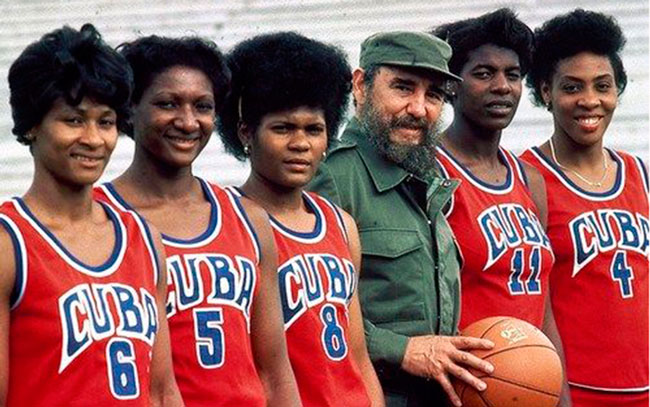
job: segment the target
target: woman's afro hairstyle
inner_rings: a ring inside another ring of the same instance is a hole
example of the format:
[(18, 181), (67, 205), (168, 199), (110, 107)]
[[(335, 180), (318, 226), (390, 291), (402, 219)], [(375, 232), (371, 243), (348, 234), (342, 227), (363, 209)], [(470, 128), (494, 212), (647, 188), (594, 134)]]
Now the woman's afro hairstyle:
[(226, 150), (240, 160), (245, 160), (246, 156), (238, 136), (239, 123), (245, 123), (254, 134), (262, 118), (267, 114), (305, 106), (323, 110), (329, 140), (336, 138), (340, 124), (346, 112), (351, 88), (351, 69), (343, 52), (337, 48), (292, 32), (280, 32), (271, 34), (261, 35), (239, 43), (227, 56), (228, 65), (232, 71), (232, 91), (218, 118), (218, 128)]
[[(131, 99), (133, 104), (139, 103), (143, 94), (151, 84), (158, 74), (174, 66), (182, 66), (196, 69), (204, 73), (212, 83), (216, 113), (222, 106), (230, 89), (231, 73), (227, 66), (223, 55), (215, 43), (199, 37), (170, 38), (152, 35), (118, 46), (118, 50), (127, 60), (134, 74), (134, 91)], [(127, 128), (127, 135), (133, 138), (133, 128)]]
[(77, 106), (85, 96), (99, 103), (106, 104), (117, 112), (117, 129), (123, 131), (129, 118), (129, 100), (132, 89), (132, 73), (125, 59), (104, 42), (93, 25), (86, 24), (78, 31), (66, 26), (46, 34), (39, 40), (29, 45), (12, 64), (9, 70), (8, 79), (10, 90), (10, 101), (14, 126), (12, 131), (20, 143), (28, 145), (32, 143), (26, 135), (32, 128), (40, 123), (58, 98), (63, 98), (70, 106)]
[(449, 65), (451, 72), (459, 75), (467, 62), (469, 53), (485, 44), (491, 44), (514, 51), (518, 56), (522, 74), (525, 75), (529, 70), (532, 58), (533, 32), (526, 24), (519, 20), (513, 11), (507, 8), (502, 8), (475, 18), (466, 19), (442, 25), (434, 29), (431, 33), (445, 40), (451, 46), (453, 53)]
[(577, 9), (569, 13), (555, 17), (535, 30), (535, 48), (531, 70), (527, 78), (527, 85), (532, 91), (533, 102), (540, 107), (544, 105), (541, 89), (543, 83), (550, 83), (559, 61), (573, 56), (583, 52), (589, 52), (608, 57), (614, 71), (616, 84), (619, 95), (623, 92), (627, 84), (627, 76), (620, 55), (626, 40), (619, 25), (613, 17), (601, 13)]

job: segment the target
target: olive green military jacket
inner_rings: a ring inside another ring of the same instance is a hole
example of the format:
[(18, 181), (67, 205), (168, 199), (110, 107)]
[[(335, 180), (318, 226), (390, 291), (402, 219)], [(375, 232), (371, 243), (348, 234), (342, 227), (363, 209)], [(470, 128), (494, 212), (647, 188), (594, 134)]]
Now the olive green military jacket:
[[(359, 292), (369, 353), (373, 362), (381, 366), (397, 368), (401, 365), (408, 337), (427, 334), (454, 335), (456, 331), (459, 317), (460, 289), (458, 256), (451, 230), (441, 211), (443, 206), (450, 198), (458, 183), (433, 176), (425, 183), (378, 154), (362, 130), (358, 121), (355, 117), (348, 124), (341, 139), (333, 145), (326, 159), (321, 165), (309, 188), (326, 197), (350, 213), (358, 225), (362, 249), (362, 265), (360, 273)], [(421, 190), (421, 196), (410, 192)]]

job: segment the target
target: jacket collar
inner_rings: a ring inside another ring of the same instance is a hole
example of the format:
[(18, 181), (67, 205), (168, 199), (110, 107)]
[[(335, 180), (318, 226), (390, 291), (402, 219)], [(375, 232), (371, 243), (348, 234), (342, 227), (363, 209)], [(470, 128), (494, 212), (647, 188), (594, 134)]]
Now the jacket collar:
[(362, 160), (364, 163), (377, 190), (381, 192), (394, 188), (411, 175), (405, 170), (394, 163), (381, 156), (369, 140), (370, 135), (366, 134), (357, 118), (353, 117), (348, 123), (342, 135), (342, 141), (356, 144)]

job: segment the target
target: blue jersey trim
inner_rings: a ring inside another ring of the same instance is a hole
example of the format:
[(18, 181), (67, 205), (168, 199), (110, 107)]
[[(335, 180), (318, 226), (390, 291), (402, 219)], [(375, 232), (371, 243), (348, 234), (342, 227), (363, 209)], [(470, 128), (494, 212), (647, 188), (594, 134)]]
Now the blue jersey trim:
[(518, 158), (517, 157), (513, 157), (518, 167), (520, 172), (522, 175), (522, 180), (526, 186), (527, 187), (529, 187), (529, 182), (528, 177), (526, 173), (525, 168), (522, 161)]
[(564, 173), (562, 169), (558, 167), (555, 163), (544, 154), (539, 147), (531, 147), (543, 161), (553, 169), (556, 174), (568, 185), (580, 193), (593, 198), (606, 198), (619, 192), (622, 180), (624, 169), (624, 165), (621, 159), (608, 148), (605, 149), (613, 160), (617, 162), (618, 166), (614, 184), (610, 190), (603, 192), (593, 192), (585, 190), (576, 184), (568, 177)]
[(104, 263), (98, 266), (91, 266), (83, 262), (73, 255), (58, 239), (53, 233), (42, 224), (30, 210), (21, 198), (15, 198), (15, 201), (23, 211), (38, 227), (57, 247), (62, 252), (73, 262), (79, 266), (93, 273), (102, 273), (112, 267), (118, 258), (125, 240), (118, 218), (109, 208), (107, 203), (97, 201), (103, 208), (113, 226), (115, 235), (115, 243), (110, 256)]
[(636, 156), (634, 157), (637, 162), (637, 166), (639, 167), (642, 177), (646, 193), (649, 192), (650, 188), (649, 179), (646, 165), (642, 159)]
[(254, 226), (247, 214), (241, 202), (241, 196), (245, 196), (241, 190), (237, 187), (233, 187), (239, 195), (238, 196), (230, 190), (225, 191), (232, 197), (232, 201), (236, 206), (243, 220), (246, 224), (248, 228), (250, 234), (253, 240), (253, 243), (256, 247), (258, 254), (258, 263), (261, 258), (261, 244), (258, 235)]
[[(179, 245), (190, 245), (202, 242), (213, 234), (218, 224), (219, 214), (219, 208), (207, 182), (202, 179), (197, 177), (197, 179), (200, 183), (203, 192), (206, 199), (210, 204), (211, 207), (208, 225), (205, 231), (195, 238), (185, 239), (176, 238), (161, 232), (161, 235), (164, 241)], [(114, 187), (112, 183), (109, 182), (104, 184), (104, 185), (116, 201), (117, 201), (126, 209), (137, 213), (137, 210), (130, 205), (117, 191)]]
[(154, 280), (156, 286), (159, 282), (161, 272), (160, 268), (158, 252), (155, 244), (149, 227), (145, 219), (141, 216), (135, 211), (132, 212), (139, 222), (143, 229), (145, 233), (145, 238), (150, 250), (153, 257), (153, 264), (152, 264), (154, 271)]
[(272, 224), (286, 234), (299, 239), (314, 239), (320, 236), (322, 231), (323, 225), (322, 213), (318, 207), (307, 194), (303, 192), (303, 200), (308, 210), (314, 214), (316, 218), (316, 222), (312, 231), (308, 232), (304, 232), (296, 231), (287, 227), (281, 223), (271, 215), (269, 213), (269, 217)]
[(446, 155), (453, 162), (462, 170), (463, 174), (473, 181), (475, 183), (489, 190), (500, 191), (506, 190), (512, 187), (513, 179), (513, 170), (508, 160), (503, 151), (499, 148), (498, 155), (499, 161), (506, 167), (507, 173), (505, 181), (501, 184), (492, 184), (484, 181), (475, 176), (472, 172), (461, 163), (446, 149), (442, 145), (438, 146)]
[(19, 302), (22, 298), (24, 294), (26, 283), (27, 275), (26, 265), (23, 261), (23, 257), (27, 255), (22, 250), (21, 240), (10, 224), (4, 219), (0, 218), (0, 225), (4, 227), (8, 233), (12, 242), (14, 254), (15, 273), (14, 284), (10, 297), (10, 309), (13, 309)]

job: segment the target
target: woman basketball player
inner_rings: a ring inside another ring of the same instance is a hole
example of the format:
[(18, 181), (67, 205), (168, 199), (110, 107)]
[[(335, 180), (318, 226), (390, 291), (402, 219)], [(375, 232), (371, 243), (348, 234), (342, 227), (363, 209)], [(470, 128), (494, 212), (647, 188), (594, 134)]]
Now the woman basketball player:
[(553, 309), (565, 351), (569, 382), (574, 406), (648, 406), (648, 246), (649, 233), (648, 214), (648, 178), (645, 164), (635, 156), (603, 147), (603, 139), (627, 80), (620, 53), (626, 40), (614, 19), (603, 14), (579, 10), (553, 18), (535, 31), (536, 46), (528, 83), (538, 104), (545, 106), (553, 114), (554, 132), (547, 142), (524, 153), (522, 157), (541, 172), (546, 182), (548, 207), (548, 234), (557, 260), (550, 276), (550, 290)]

